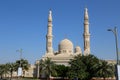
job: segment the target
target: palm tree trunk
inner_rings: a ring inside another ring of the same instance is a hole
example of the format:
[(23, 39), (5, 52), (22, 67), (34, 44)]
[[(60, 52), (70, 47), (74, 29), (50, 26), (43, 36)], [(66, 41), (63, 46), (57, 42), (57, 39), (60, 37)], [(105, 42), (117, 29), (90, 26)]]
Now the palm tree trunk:
[(6, 77), (6, 72), (5, 74), (5, 79)]
[(11, 74), (10, 80), (12, 79), (12, 71)]
[(104, 79), (105, 80), (105, 76)]
[(47, 79), (48, 80), (50, 80), (49, 76)]
[(25, 77), (25, 70), (21, 71), (23, 72), (23, 77)]
[(1, 80), (3, 77), (3, 75), (1, 75)]

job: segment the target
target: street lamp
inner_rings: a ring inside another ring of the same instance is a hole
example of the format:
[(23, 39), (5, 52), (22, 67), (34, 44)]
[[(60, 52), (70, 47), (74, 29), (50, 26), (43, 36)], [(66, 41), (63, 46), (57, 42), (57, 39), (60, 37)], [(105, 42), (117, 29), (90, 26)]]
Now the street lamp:
[(116, 66), (116, 80), (120, 80), (120, 76), (119, 78), (120, 72), (119, 59), (118, 46), (118, 41), (117, 28), (115, 26), (114, 29), (108, 29), (108, 31), (112, 31), (115, 37), (116, 49), (116, 53), (117, 59), (116, 63), (117, 61)]
[(37, 69), (37, 77), (39, 80), (39, 69), (40, 65), (39, 67), (40, 61), (38, 60), (36, 61)]
[(15, 51), (20, 52), (20, 63), (18, 69), (18, 77), (21, 77), (23, 72), (22, 69), (22, 63), (21, 65), (22, 55), (23, 49), (20, 49)]

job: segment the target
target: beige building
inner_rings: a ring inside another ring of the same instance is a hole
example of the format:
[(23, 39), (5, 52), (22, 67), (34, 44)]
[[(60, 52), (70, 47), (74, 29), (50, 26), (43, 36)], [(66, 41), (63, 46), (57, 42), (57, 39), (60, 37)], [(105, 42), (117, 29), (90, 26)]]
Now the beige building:
[(80, 47), (81, 46), (76, 46), (74, 49), (74, 44), (68, 39), (66, 38), (60, 41), (60, 43), (58, 45), (58, 50), (56, 53), (53, 49), (53, 41), (54, 43), (53, 39), (52, 26), (52, 12), (51, 10), (49, 11), (48, 20), (47, 32), (46, 39), (46, 51), (45, 55), (43, 55), (42, 59), (44, 59), (48, 57), (52, 59), (52, 61), (53, 61), (57, 64), (61, 64), (68, 65), (68, 61), (74, 57), (74, 56), (79, 54), (82, 55), (82, 54), (85, 55), (89, 55), (90, 53), (90, 40), (89, 25), (89, 21), (88, 10), (89, 9), (85, 8), (84, 17), (84, 31), (83, 35), (84, 43), (84, 49), (83, 53)]
[[(25, 77), (37, 77), (36, 73), (37, 75), (36, 66), (31, 64), (29, 67), (29, 68), (27, 71), (23, 71), (22, 76)], [(17, 78), (18, 76), (18, 75), (17, 71), (14, 71), (12, 75), (12, 77)], [(9, 73), (5, 74), (4, 73), (3, 77), (9, 77), (7, 78), (11, 77), (11, 74)]]
[[(62, 64), (66, 66), (68, 66), (68, 64), (69, 60), (73, 58), (75, 56), (79, 54), (82, 55), (89, 55), (90, 53), (90, 40), (89, 25), (89, 19), (88, 12), (87, 8), (85, 8), (84, 17), (84, 27), (83, 25), (84, 29), (83, 37), (84, 43), (84, 51), (81, 50), (80, 46), (76, 46), (74, 49), (74, 44), (68, 39), (66, 38), (60, 41), (60, 43), (58, 45), (58, 51), (55, 52), (53, 49), (53, 41), (54, 43), (53, 39), (52, 26), (52, 12), (51, 10), (49, 11), (48, 20), (47, 32), (46, 39), (46, 52), (42, 57), (43, 60), (47, 58), (48, 57), (57, 64)], [(38, 77), (39, 79), (39, 60), (37, 60), (35, 64), (36, 65), (30, 65), (29, 69), (28, 71), (24, 71), (24, 77)], [(107, 63), (111, 63), (116, 64), (116, 61), (114, 60), (105, 60), (109, 62)], [(13, 77), (17, 77), (17, 72), (13, 72)], [(8, 72), (7, 77), (10, 77), (10, 73), (9, 74)]]

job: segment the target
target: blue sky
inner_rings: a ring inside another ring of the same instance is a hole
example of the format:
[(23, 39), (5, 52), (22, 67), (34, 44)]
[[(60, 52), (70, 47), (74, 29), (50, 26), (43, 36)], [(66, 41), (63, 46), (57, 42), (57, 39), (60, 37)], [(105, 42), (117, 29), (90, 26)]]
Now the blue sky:
[(73, 42), (74, 46), (74, 47), (78, 45), (83, 49), (83, 25), (84, 17), (83, 19), (84, 13), (84, 8), (86, 7), (88, 8), (89, 16), (90, 27), (91, 39), (91, 53), (100, 58), (101, 59), (116, 59), (115, 42), (113, 33), (106, 30), (109, 28), (114, 28), (114, 26), (117, 26), (118, 31), (118, 35), (119, 49), (120, 47), (120, 4), (119, 6), (120, 2), (119, 0), (0, 0), (0, 63), (13, 62), (14, 62), (20, 58), (20, 53), (19, 53), (15, 51), (21, 48), (23, 49), (23, 53), (22, 57), (26, 59), (32, 64), (36, 61), (35, 60), (39, 59), (45, 54), (46, 44), (46, 36), (45, 38), (47, 31), (47, 23), (48, 13), (49, 9), (52, 9), (53, 15), (53, 34), (54, 36), (53, 41), (53, 45), (54, 51), (58, 51), (58, 45), (60, 41), (67, 37), (69, 39)]

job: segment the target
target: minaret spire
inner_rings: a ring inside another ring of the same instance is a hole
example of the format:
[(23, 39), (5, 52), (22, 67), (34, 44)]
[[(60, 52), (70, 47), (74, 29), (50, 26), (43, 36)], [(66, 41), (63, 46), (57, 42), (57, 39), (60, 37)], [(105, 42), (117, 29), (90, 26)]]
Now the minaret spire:
[(52, 32), (52, 12), (53, 11), (49, 10), (48, 20), (48, 24), (47, 29), (48, 27), (47, 31), (46, 40), (46, 52), (50, 54), (51, 53), (53, 53), (52, 41), (53, 37)]
[(89, 21), (88, 10), (89, 9), (85, 8), (84, 17), (84, 35), (83, 33), (84, 40), (84, 55), (89, 55), (90, 53), (90, 39), (89, 26)]
[[(48, 18), (48, 22), (53, 22), (52, 21), (52, 12), (50, 8)], [(51, 24), (52, 24), (53, 23), (51, 23)]]

